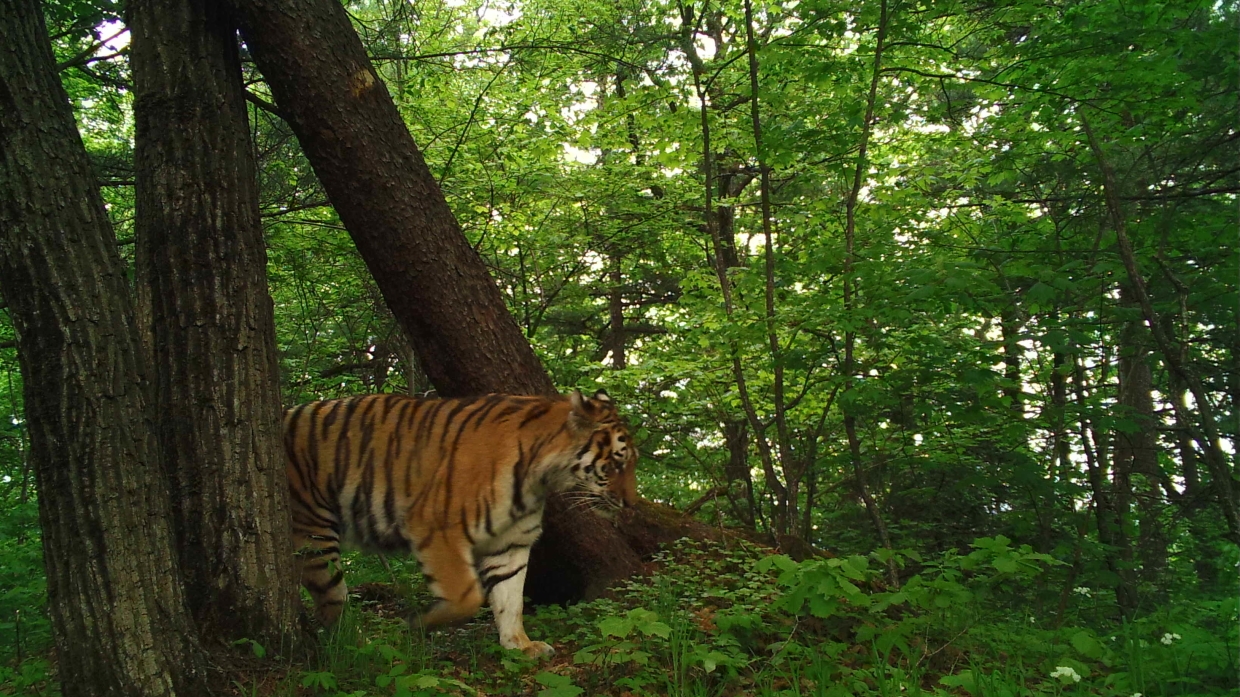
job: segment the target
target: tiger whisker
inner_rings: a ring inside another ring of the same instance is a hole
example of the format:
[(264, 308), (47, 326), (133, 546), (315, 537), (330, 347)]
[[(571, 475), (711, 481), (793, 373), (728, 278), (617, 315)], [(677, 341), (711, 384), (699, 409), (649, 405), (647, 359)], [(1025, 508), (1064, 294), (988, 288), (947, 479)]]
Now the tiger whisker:
[(598, 498), (597, 496), (586, 494), (568, 497), (570, 502), (569, 510), (588, 508), (592, 509)]

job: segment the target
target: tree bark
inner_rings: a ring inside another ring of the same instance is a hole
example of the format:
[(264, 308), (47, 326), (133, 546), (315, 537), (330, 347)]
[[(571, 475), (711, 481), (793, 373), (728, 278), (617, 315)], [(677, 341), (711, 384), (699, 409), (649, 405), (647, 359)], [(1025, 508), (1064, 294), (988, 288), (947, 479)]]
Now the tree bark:
[(37, 479), (51, 622), (56, 641), (59, 675), (65, 696), (205, 694), (205, 661), (198, 649), (175, 561), (167, 491), (159, 465), (139, 339), (122, 263), (65, 93), (59, 81), (39, 6), (32, 0), (0, 1), (0, 263), (0, 287), (18, 334), (33, 463)]
[(276, 647), (295, 634), (300, 603), (288, 527), (287, 485), (282, 448), (277, 356), (272, 302), (267, 291), (266, 258), (235, 26), (219, 4), (205, 0), (136, 0), (128, 5), (135, 93), (136, 249), (139, 282), (149, 294), (159, 442), (172, 493), (178, 554), (191, 610), (204, 636), (226, 642), (245, 637)]
[(332, 0), (262, 0), (234, 4), (246, 43), (274, 96), (391, 309), (406, 332), (432, 384), (444, 398), (493, 392), (554, 394), (555, 387), (507, 309), (501, 295), (475, 250), (470, 246), (385, 87), (373, 69), (342, 5)]
[[(234, 5), (246, 43), (321, 182), (440, 396), (447, 397), (487, 393), (554, 394), (555, 386), (511, 315), (478, 254), (469, 245), (385, 88), (374, 71), (343, 7), (334, 0), (258, 0)], [(558, 603), (596, 596), (609, 581), (641, 571), (638, 556), (612, 526), (598, 525), (593, 513), (552, 503), (546, 511), (544, 533), (532, 555), (526, 583), (527, 594)], [(554, 586), (560, 589), (550, 594), (538, 590)]]
[[(723, 431), (729, 457), (724, 469), (725, 480), (728, 484), (729, 498), (733, 505), (736, 517), (750, 530), (756, 530), (760, 514), (755, 497), (752, 477), (749, 464), (749, 445), (748, 422), (743, 419), (730, 419), (723, 423)], [(739, 495), (732, 492), (733, 485), (739, 483), (743, 488)], [(738, 495), (743, 500), (744, 508), (735, 504)]]
[[(1050, 374), (1051, 420), (1053, 428), (1053, 447), (1054, 457), (1050, 476), (1053, 482), (1066, 482), (1072, 477), (1075, 466), (1070, 459), (1071, 450), (1067, 430), (1067, 395), (1066, 374), (1069, 367), (1066, 354), (1056, 349), (1052, 355), (1052, 369)], [(1074, 510), (1073, 496), (1061, 497), (1060, 504), (1066, 513)], [(1058, 324), (1058, 312), (1055, 313), (1051, 320)]]
[[(1123, 409), (1118, 415), (1132, 422), (1131, 427), (1118, 429), (1115, 446), (1115, 473), (1125, 481), (1120, 496), (1120, 504), (1127, 511), (1129, 500), (1135, 496), (1139, 523), (1137, 550), (1142, 570), (1142, 581), (1161, 588), (1167, 561), (1168, 541), (1161, 521), (1165, 504), (1158, 485), (1160, 470), (1158, 459), (1157, 424), (1152, 397), (1153, 381), (1149, 362), (1150, 354), (1141, 321), (1134, 317), (1126, 321), (1119, 337), (1118, 354), (1118, 405)], [(1130, 286), (1121, 286), (1120, 305), (1128, 311), (1141, 311), (1133, 299)], [(1132, 475), (1139, 475), (1135, 482)]]
[(1021, 360), (1024, 349), (1019, 342), (1021, 327), (1016, 306), (1012, 304), (1003, 308), (1000, 318), (1000, 322), (1003, 344), (1004, 384), (1002, 390), (1009, 403), (1009, 408), (1016, 419), (1024, 419)]

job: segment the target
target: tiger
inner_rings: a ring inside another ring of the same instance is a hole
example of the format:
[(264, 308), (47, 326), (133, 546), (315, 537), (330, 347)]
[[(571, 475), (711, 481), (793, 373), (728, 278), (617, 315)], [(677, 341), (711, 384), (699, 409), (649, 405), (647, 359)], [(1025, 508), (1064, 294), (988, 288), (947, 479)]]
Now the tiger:
[(608, 518), (637, 504), (636, 467), (639, 452), (610, 395), (601, 389), (588, 398), (579, 391), (553, 397), (500, 395), (443, 399), (377, 394), (306, 403), (286, 411), (283, 423), (293, 542), (303, 587), (310, 593), (318, 620), (328, 628), (338, 620), (348, 593), (339, 560), (342, 547), (387, 554), (414, 554), (437, 602), (410, 623), (427, 628), (469, 620), (487, 600), (493, 611), (501, 645), (537, 658), (555, 653), (548, 643), (530, 640), (523, 627), (523, 592), (530, 549), (541, 533), (545, 500), (551, 492), (572, 492)]

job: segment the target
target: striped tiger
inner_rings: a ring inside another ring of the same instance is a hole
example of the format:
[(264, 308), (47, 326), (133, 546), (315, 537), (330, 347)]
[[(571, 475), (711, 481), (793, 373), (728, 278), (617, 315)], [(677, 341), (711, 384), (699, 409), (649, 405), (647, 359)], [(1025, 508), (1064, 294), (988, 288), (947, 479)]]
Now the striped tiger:
[(347, 594), (339, 559), (342, 546), (384, 553), (415, 554), (438, 602), (414, 621), (428, 627), (470, 619), (487, 599), (493, 610), (502, 645), (536, 657), (554, 653), (547, 643), (530, 640), (523, 627), (523, 589), (530, 548), (541, 532), (545, 499), (550, 492), (578, 491), (599, 512), (609, 516), (637, 501), (635, 466), (639, 454), (609, 395), (600, 390), (587, 399), (578, 390), (566, 397), (492, 395), (455, 399), (419, 399), (389, 393), (307, 403), (288, 410), (284, 418), (284, 438), (291, 495), (292, 534), (303, 585), (313, 598), (317, 618), (328, 627), (338, 619)]

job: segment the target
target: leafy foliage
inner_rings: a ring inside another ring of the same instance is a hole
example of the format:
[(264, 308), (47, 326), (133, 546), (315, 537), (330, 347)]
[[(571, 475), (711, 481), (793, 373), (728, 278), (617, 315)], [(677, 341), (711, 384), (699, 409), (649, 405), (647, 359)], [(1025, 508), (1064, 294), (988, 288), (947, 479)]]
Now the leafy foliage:
[[(1047, 584), (1065, 569), (1049, 558), (1000, 538), (980, 538), (968, 550), (929, 557), (899, 552), (906, 575), (900, 589), (884, 585), (886, 550), (847, 558), (816, 558), (799, 563), (737, 539), (722, 544), (680, 540), (657, 556), (658, 572), (618, 590), (616, 597), (571, 607), (543, 607), (529, 620), (531, 630), (556, 639), (560, 655), (547, 664), (496, 648), (485, 617), (462, 628), (415, 638), (384, 609), (350, 604), (340, 632), (324, 636), (318, 664), (293, 669), (274, 694), (291, 694), (297, 685), (319, 695), (525, 694), (546, 696), (592, 694), (702, 695), (707, 694), (805, 695), (984, 694), (1043, 695), (1083, 692), (1101, 695), (1222, 695), (1234, 688), (1237, 648), (1234, 599), (1209, 606), (1176, 604), (1135, 622), (1113, 622), (1090, 627), (1018, 611), (1035, 607)], [(346, 558), (351, 575), (378, 579), (388, 575), (371, 557)], [(1094, 600), (1087, 593), (1073, 593), (1069, 606), (1085, 606)]]
[[(643, 495), (770, 542), (802, 558), (808, 545), (836, 555), (797, 562), (744, 547), (667, 550), (659, 577), (587, 606), (542, 609), (531, 624), (570, 647), (565, 660), (540, 668), (491, 650), (479, 629), (422, 646), (375, 612), (354, 613), (357, 624), (326, 639), (322, 663), (291, 668), (281, 690), (320, 694), (443, 694), (483, 685), (488, 693), (777, 694), (1215, 694), (1235, 689), (1236, 435), (1240, 380), (1236, 234), (1237, 3), (1233, 2), (931, 2), (819, 0), (693, 3), (576, 0), (363, 2), (348, 3), (355, 25), (470, 240), (500, 285), (514, 316), (560, 386), (605, 385), (638, 425)], [(359, 392), (432, 389), (286, 125), (260, 104), (271, 97), (247, 61), (253, 122), (286, 403)], [(35, 486), (28, 466), (15, 333), (3, 308), (0, 315), (0, 690), (51, 690)], [(132, 121), (124, 29), (111, 2), (44, 3), (61, 73), (126, 255), (132, 243)], [(756, 74), (751, 75), (746, 10), (752, 4)], [(769, 243), (763, 213), (762, 173), (768, 174)], [(402, 584), (414, 572), (392, 560)]]

